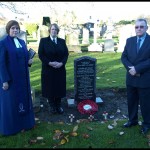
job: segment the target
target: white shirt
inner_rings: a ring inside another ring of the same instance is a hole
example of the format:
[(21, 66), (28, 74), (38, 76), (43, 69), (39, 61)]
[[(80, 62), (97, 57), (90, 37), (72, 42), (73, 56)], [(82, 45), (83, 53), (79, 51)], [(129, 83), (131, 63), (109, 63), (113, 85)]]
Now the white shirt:
[(57, 44), (57, 37), (55, 38), (51, 37), (50, 35), (51, 40), (53, 41), (54, 38), (56, 44)]
[(15, 36), (14, 40), (16, 47), (17, 48), (21, 48), (22, 46), (19, 42), (17, 38)]

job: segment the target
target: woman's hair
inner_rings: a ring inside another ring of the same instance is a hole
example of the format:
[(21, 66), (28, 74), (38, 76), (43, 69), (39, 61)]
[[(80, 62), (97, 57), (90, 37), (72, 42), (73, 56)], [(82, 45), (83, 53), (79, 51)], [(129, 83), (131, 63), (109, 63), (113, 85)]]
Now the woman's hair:
[(59, 32), (59, 28), (57, 24), (56, 23), (52, 23), (54, 24), (51, 24), (49, 30), (51, 30), (51, 28), (53, 25), (56, 29), (57, 31), (57, 35)]
[(7, 23), (6, 27), (6, 31), (8, 35), (9, 34), (10, 28), (15, 25), (17, 25), (19, 29), (19, 33), (20, 32), (20, 28), (19, 23), (15, 20), (11, 20)]

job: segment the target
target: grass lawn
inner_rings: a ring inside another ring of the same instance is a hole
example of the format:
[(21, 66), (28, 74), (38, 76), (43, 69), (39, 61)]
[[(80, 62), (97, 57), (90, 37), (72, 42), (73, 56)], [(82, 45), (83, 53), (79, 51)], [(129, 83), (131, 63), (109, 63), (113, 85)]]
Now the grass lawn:
[[(66, 65), (67, 77), (67, 90), (72, 91), (74, 90), (74, 60), (77, 58), (84, 56), (89, 56), (93, 58), (96, 58), (96, 78), (96, 87), (97, 89), (106, 88), (125, 88), (125, 70), (122, 64), (120, 59), (121, 53), (110, 53), (92, 52), (76, 53), (72, 53), (72, 51), (69, 55), (68, 60)], [(41, 62), (38, 57), (37, 54), (35, 58), (34, 57), (34, 62), (31, 68), (30, 69), (30, 75), (31, 83), (32, 87), (34, 87), (36, 92), (40, 92), (41, 90), (41, 86), (40, 82), (41, 76), (40, 77), (41, 69)]]
[[(114, 122), (114, 120), (109, 120), (104, 123), (99, 122), (101, 121), (85, 122), (67, 124), (63, 122), (58, 122), (54, 123), (48, 122), (42, 122), (37, 119), (35, 128), (29, 131), (21, 133), (11, 136), (0, 136), (0, 148), (149, 148), (150, 134), (148, 138), (148, 136), (143, 136), (139, 131), (141, 126), (136, 126), (129, 129), (122, 128), (122, 124), (126, 121), (124, 120), (118, 120), (116, 125), (112, 130), (108, 129), (108, 125), (112, 125)], [(86, 53), (79, 53), (81, 54), (74, 53), (70, 53), (68, 61), (66, 65), (67, 75), (67, 91), (74, 91), (74, 59), (84, 56), (89, 56), (97, 59), (96, 74), (97, 79), (96, 80), (96, 89), (109, 88), (125, 88), (125, 70), (120, 60), (121, 53), (113, 53), (90, 52)], [(31, 85), (34, 87), (36, 92), (41, 92), (41, 86), (40, 82), (41, 76), (40, 77), (41, 67), (41, 63), (39, 59), (36, 54), (34, 62), (30, 70)], [(44, 138), (41, 140), (37, 140), (37, 138)], [(125, 133), (121, 136), (120, 133)]]

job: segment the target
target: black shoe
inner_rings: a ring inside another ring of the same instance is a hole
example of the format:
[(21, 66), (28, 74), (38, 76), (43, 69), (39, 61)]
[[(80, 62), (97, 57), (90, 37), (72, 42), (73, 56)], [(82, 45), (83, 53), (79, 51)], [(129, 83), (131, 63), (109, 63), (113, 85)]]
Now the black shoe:
[(142, 127), (141, 129), (141, 133), (145, 135), (146, 134), (147, 134), (150, 128), (146, 127)]
[(128, 122), (123, 125), (125, 128), (126, 128), (137, 125), (139, 123), (134, 123)]
[(56, 109), (59, 114), (63, 114), (64, 112), (63, 108), (61, 107), (59, 107)]
[(55, 114), (57, 113), (56, 108), (52, 107), (50, 109), (50, 113)]

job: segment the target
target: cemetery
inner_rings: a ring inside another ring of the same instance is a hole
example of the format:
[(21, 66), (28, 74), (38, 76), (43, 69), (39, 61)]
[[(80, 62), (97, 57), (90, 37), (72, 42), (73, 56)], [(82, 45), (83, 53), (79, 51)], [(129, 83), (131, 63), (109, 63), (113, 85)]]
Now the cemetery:
[[(127, 119), (128, 112), (127, 105), (127, 98), (125, 84), (125, 69), (120, 60), (120, 56), (123, 51), (126, 39), (131, 36), (135, 35), (134, 30), (133, 20), (127, 24), (117, 24), (108, 19), (107, 21), (101, 22), (98, 20), (84, 22), (74, 24), (70, 27), (63, 25), (60, 28), (59, 37), (65, 39), (69, 52), (68, 60), (66, 65), (67, 79), (67, 95), (62, 100), (62, 106), (64, 110), (64, 114), (50, 114), (48, 100), (41, 95), (41, 63), (38, 57), (38, 46), (41, 38), (49, 36), (48, 29), (49, 26), (52, 22), (51, 18), (47, 16), (43, 16), (39, 24), (21, 21), (21, 30), (19, 37), (26, 42), (28, 49), (33, 52), (35, 51), (34, 56), (34, 63), (30, 69), (31, 91), (33, 105), (34, 109), (36, 124), (34, 132), (22, 133), (17, 137), (19, 139), (24, 136), (24, 147), (27, 148), (31, 147), (36, 148), (42, 147), (43, 148), (68, 148), (66, 143), (73, 142), (70, 148), (103, 148), (119, 148), (117, 147), (125, 148), (127, 142), (127, 148), (132, 147), (132, 143), (129, 143), (130, 135), (131, 134), (133, 139), (135, 134), (134, 131), (124, 131), (121, 126)], [(0, 25), (0, 41), (6, 36), (5, 23)], [(150, 146), (145, 144), (145, 140), (143, 139), (142, 143), (146, 148)], [(136, 133), (137, 138), (142, 138), (142, 136)], [(2, 143), (2, 147), (6, 146), (6, 143)], [(119, 139), (122, 143), (124, 144), (118, 144)], [(75, 143), (81, 143), (80, 147)], [(139, 143), (139, 141), (134, 141), (134, 143)], [(91, 142), (92, 137), (95, 141)], [(42, 139), (45, 135), (46, 139)], [(107, 132), (103, 133), (104, 129)], [(139, 114), (141, 114), (140, 109), (139, 110)], [(38, 127), (41, 129), (38, 131)], [(98, 130), (99, 126), (101, 130)], [(139, 149), (140, 145), (137, 146)], [(62, 139), (58, 142), (56, 141)], [(51, 133), (49, 137), (49, 133)]]
[[(40, 120), (53, 122), (64, 121), (64, 122), (69, 121), (69, 115), (74, 115), (74, 122), (78, 119), (84, 118), (88, 118), (90, 114), (86, 113), (83, 116), (81, 113), (82, 111), (78, 109), (78, 105), (84, 100), (91, 100), (97, 104), (98, 109), (94, 113), (94, 119), (97, 120), (104, 119), (102, 114), (106, 111), (109, 113), (108, 117), (112, 116), (122, 119), (127, 115), (127, 108), (126, 95), (125, 88), (116, 89), (112, 87), (110, 88), (106, 87), (103, 89), (97, 89), (98, 80), (97, 67), (98, 63), (97, 58), (88, 56), (89, 54), (96, 53), (100, 55), (104, 53), (106, 55), (114, 54), (114, 55), (118, 53), (118, 58), (123, 50), (122, 46), (126, 43), (119, 43), (129, 36), (134, 35), (130, 32), (133, 27), (132, 25), (127, 25), (124, 27), (120, 27), (120, 33), (116, 32), (114, 33), (112, 24), (108, 23), (108, 27), (106, 23), (102, 24), (101, 28), (98, 28), (97, 23), (92, 23), (88, 22), (79, 26), (81, 26), (79, 31), (78, 25), (72, 28), (70, 32), (65, 29), (64, 28), (60, 29), (59, 37), (66, 39), (67, 46), (70, 54), (70, 56), (75, 54), (77, 58), (73, 59), (73, 69), (72, 69), (74, 76), (72, 76), (72, 83), (67, 83), (74, 87), (67, 91), (67, 96), (63, 100), (63, 105), (65, 112), (63, 115), (57, 115), (57, 117), (52, 115), (49, 118), (49, 106), (45, 98), (41, 97), (40, 90), (40, 84), (38, 90), (33, 86), (31, 91), (33, 100), (35, 114)], [(37, 52), (39, 41), (42, 37), (46, 37), (49, 35), (48, 31), (48, 27), (51, 22), (49, 17), (43, 17), (43, 21), (37, 27), (34, 23), (25, 27), (21, 26), (21, 31), (19, 37), (25, 40), (29, 50), (31, 48)], [(0, 40), (4, 38), (6, 34), (4, 26), (1, 26)], [(34, 63), (30, 70), (31, 76), (31, 85), (33, 85), (32, 78), (32, 72), (34, 71), (34, 67), (38, 64)], [(124, 35), (127, 27), (129, 32)], [(118, 109), (120, 109), (122, 113), (117, 113)], [(34, 59), (38, 59), (37, 54)], [(89, 107), (89, 103), (85, 106)], [(37, 81), (40, 82), (40, 79)], [(115, 81), (111, 81), (115, 83)], [(117, 116), (115, 116), (116, 112)]]

